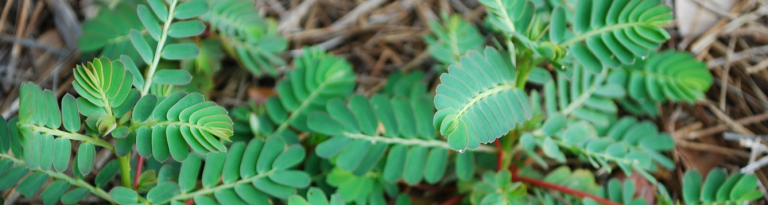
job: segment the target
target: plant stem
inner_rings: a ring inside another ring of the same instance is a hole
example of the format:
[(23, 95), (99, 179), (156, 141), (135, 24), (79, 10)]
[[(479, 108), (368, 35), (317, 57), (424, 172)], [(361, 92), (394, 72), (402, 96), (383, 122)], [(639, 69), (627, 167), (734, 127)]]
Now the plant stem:
[(512, 181), (518, 181), (531, 184), (532, 185), (542, 187), (542, 188), (555, 190), (571, 195), (579, 197), (585, 197), (590, 198), (600, 203), (608, 205), (621, 205), (621, 203), (615, 202), (608, 199), (604, 198), (582, 191), (573, 189), (569, 187), (562, 185), (555, 184), (551, 183), (541, 180), (529, 178), (516, 175), (513, 174)]
[(504, 151), (500, 142), (499, 143), (500, 139), (498, 139), (494, 141), (494, 144), (497, 149), (497, 171), (501, 171), (503, 168), (504, 167), (502, 163), (503, 163)]
[[(163, 48), (168, 35), (169, 29), (173, 21), (175, 8), (178, 3), (178, 0), (172, 0), (169, 5), (168, 14), (163, 24), (163, 30), (161, 34), (160, 38), (156, 47), (153, 59), (148, 71), (144, 86), (141, 92), (141, 96), (144, 96), (148, 93), (153, 82), (153, 78), (156, 70), (159, 64), (161, 57)], [(123, 186), (130, 188), (131, 184), (130, 179), (130, 154), (127, 154), (125, 159), (119, 158), (121, 161), (120, 168), (122, 179)], [(141, 168), (143, 159), (139, 155), (139, 161), (137, 165), (136, 175), (134, 184), (136, 184), (141, 173)]]
[(30, 127), (33, 131), (60, 137), (72, 140), (76, 140), (86, 142), (112, 150), (115, 148), (108, 142), (98, 138), (84, 135), (78, 133), (70, 132), (66, 132), (61, 130), (48, 128), (43, 126), (35, 125), (30, 123), (26, 123), (19, 126)]
[(441, 205), (452, 205), (457, 203), (462, 200), (465, 196), (466, 195), (460, 195), (455, 197), (454, 197), (440, 204)]
[(164, 21), (163, 30), (155, 50), (154, 56), (152, 60), (152, 64), (150, 65), (147, 73), (147, 77), (145, 80), (145, 84), (141, 92), (142, 96), (146, 95), (149, 91), (152, 84), (154, 75), (158, 65), (161, 58), (162, 50), (168, 35), (169, 28), (173, 20), (173, 16), (176, 5), (178, 2), (178, 0), (172, 0), (169, 6), (168, 15)]
[[(374, 143), (398, 144), (401, 145), (416, 145), (422, 147), (430, 147), (441, 148), (451, 150), (451, 149), (447, 142), (438, 140), (430, 140), (418, 139), (414, 138), (412, 139), (394, 138), (382, 136), (348, 133), (343, 133), (343, 137), (344, 136), (354, 139), (365, 140)], [(480, 145), (479, 147), (473, 150), (474, 151), (488, 152), (492, 153), (496, 151), (492, 148), (485, 145)]]
[[(73, 178), (63, 173), (51, 170), (34, 170), (40, 172), (47, 174), (51, 177), (60, 180), (69, 182), (72, 186), (81, 187), (87, 189), (93, 194), (106, 200), (112, 204), (116, 203), (109, 195), (107, 192), (99, 188), (95, 187), (91, 185), (87, 182), (80, 179)], [(0, 153), (0, 158), (7, 159), (12, 161), (19, 166), (24, 166), (25, 162), (22, 160), (8, 154)]]
[(143, 157), (139, 155), (138, 157), (136, 174), (134, 178), (133, 186), (138, 192), (138, 189), (139, 179), (142, 171), (141, 171), (143, 167), (144, 159)]
[[(130, 188), (131, 183), (130, 182), (130, 168), (131, 170), (130, 161), (130, 155), (131, 157), (130, 151), (126, 156), (118, 157), (119, 164), (120, 166), (121, 178), (122, 186), (128, 188)], [(116, 152), (115, 155), (117, 156)], [(129, 174), (124, 174), (127, 173)]]

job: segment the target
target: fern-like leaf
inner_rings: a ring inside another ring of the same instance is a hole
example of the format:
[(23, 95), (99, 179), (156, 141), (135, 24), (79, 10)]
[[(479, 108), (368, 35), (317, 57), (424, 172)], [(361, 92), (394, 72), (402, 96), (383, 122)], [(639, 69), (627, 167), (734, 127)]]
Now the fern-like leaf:
[(337, 188), (337, 193), (349, 203), (353, 202), (357, 204), (369, 204), (382, 205), (387, 204), (387, 200), (385, 197), (395, 198), (399, 193), (397, 183), (389, 182), (383, 179), (380, 173), (367, 174), (362, 176), (358, 176), (346, 171), (344, 171), (337, 167), (331, 170), (328, 174), (325, 180), (330, 185)]
[[(414, 99), (400, 97), (388, 98), (382, 95), (375, 95), (369, 100), (360, 95), (353, 95), (346, 104), (342, 100), (336, 99), (330, 100), (327, 105), (327, 113), (317, 111), (310, 115), (308, 121), (309, 128), (313, 131), (333, 136), (333, 138), (319, 144), (316, 150), (317, 155), (324, 158), (336, 157), (336, 163), (339, 168), (359, 176), (366, 174), (378, 165), (380, 160), (384, 160), (383, 179), (392, 182), (402, 178), (407, 184), (418, 184), (423, 178), (429, 183), (437, 183), (443, 176), (447, 165), (449, 145), (442, 141), (435, 139), (437, 133), (428, 121), (434, 111), (429, 95)], [(464, 166), (474, 166), (470, 160), (465, 160), (457, 164), (457, 170)], [(472, 172), (461, 172), (460, 178), (469, 178)], [(383, 125), (383, 131), (379, 130), (379, 122)]]
[(270, 97), (266, 102), (267, 114), (277, 127), (275, 132), (280, 133), (287, 130), (291, 126), (302, 131), (310, 131), (307, 125), (307, 117), (312, 111), (324, 110), (326, 104), (330, 99), (337, 98), (343, 98), (350, 95), (355, 84), (355, 77), (350, 64), (345, 59), (326, 54), (322, 49), (314, 49), (304, 48), (305, 55), (294, 60), (295, 68), (291, 72), (287, 73), (285, 79), (277, 83), (276, 87), (279, 97)]
[(288, 198), (287, 204), (290, 205), (342, 205), (346, 204), (344, 199), (338, 194), (333, 194), (330, 198), (330, 202), (327, 198), (324, 192), (318, 188), (312, 187), (308, 190), (305, 198), (299, 195), (294, 195)]
[(236, 57), (239, 63), (246, 68), (253, 74), (257, 76), (267, 75), (275, 77), (278, 73), (278, 66), (285, 66), (285, 62), (277, 55), (288, 47), (287, 41), (278, 34), (276, 28), (276, 23), (272, 20), (264, 20), (253, 6), (253, 2), (240, 0), (216, 0), (211, 2), (211, 11), (200, 18), (208, 22), (212, 25), (211, 31), (217, 33), (223, 44), (226, 51), (232, 56)]
[(392, 97), (397, 96), (401, 96), (411, 98), (416, 98), (427, 95), (427, 82), (424, 81), (425, 73), (421, 71), (416, 70), (406, 74), (400, 71), (396, 71), (388, 75), (386, 86), (382, 89), (381, 93)]
[(610, 116), (616, 115), (618, 111), (618, 107), (613, 99), (619, 98), (625, 96), (626, 92), (622, 86), (615, 84), (609, 84), (605, 81), (607, 73), (594, 74), (585, 70), (582, 66), (576, 65), (567, 73), (560, 73), (555, 81), (550, 81), (544, 85), (544, 96), (546, 112), (549, 118), (553, 118), (558, 113), (565, 117), (573, 116), (578, 119), (588, 121), (598, 126), (608, 126), (610, 123)]
[(761, 198), (764, 193), (757, 188), (758, 178), (753, 174), (746, 174), (738, 173), (728, 177), (724, 169), (712, 169), (702, 184), (702, 176), (697, 170), (687, 170), (682, 180), (683, 200), (686, 204), (741, 204)]
[[(36, 161), (28, 161), (25, 159), (19, 159), (8, 153), (8, 148), (0, 149), (0, 190), (6, 190), (15, 186), (16, 190), (25, 197), (30, 198), (34, 196), (43, 186), (50, 179), (55, 179), (44, 188), (40, 195), (44, 204), (55, 204), (59, 201), (65, 204), (72, 204), (78, 202), (90, 192), (112, 203), (112, 200), (105, 191), (82, 180), (69, 177), (64, 172), (68, 163), (71, 150), (69, 147), (65, 147), (59, 146), (59, 142), (71, 143), (67, 139), (60, 138), (55, 141), (56, 146), (45, 147), (46, 150), (26, 150), (30, 152), (36, 152), (48, 154), (47, 158), (54, 158), (53, 153), (60, 155), (64, 155), (68, 158), (58, 158), (59, 156), (54, 160), (40, 159), (30, 159)], [(97, 176), (94, 182), (99, 186), (104, 186), (109, 180), (117, 172), (116, 161), (112, 161), (106, 165)], [(20, 133), (15, 129), (8, 130), (0, 130), (0, 138), (5, 138), (9, 141), (16, 141), (20, 140)], [(0, 121), (3, 123), (0, 127), (6, 126), (4, 118), (0, 117)], [(56, 170), (49, 170), (52, 161)], [(42, 168), (39, 166), (48, 166), (48, 168)], [(67, 192), (71, 187), (74, 187), (71, 191)], [(17, 122), (13, 119), (8, 122)], [(15, 151), (13, 155), (19, 155)], [(51, 144), (55, 144), (52, 139)], [(29, 164), (34, 162), (34, 166)], [(44, 156), (39, 154), (35, 156)]]
[[(565, 162), (565, 154), (560, 150), (565, 150), (575, 154), (590, 162), (594, 167), (607, 168), (610, 172), (612, 168), (611, 163), (615, 164), (624, 172), (629, 175), (635, 171), (656, 185), (656, 180), (647, 172), (657, 170), (655, 162), (668, 169), (674, 168), (674, 162), (659, 152), (671, 150), (673, 144), (670, 135), (656, 133), (657, 128), (649, 122), (638, 123), (632, 118), (623, 119), (606, 131), (608, 136), (603, 136), (589, 122), (581, 121), (570, 123), (567, 127), (560, 123), (562, 119), (552, 118), (545, 123), (544, 128), (558, 130), (565, 128), (561, 131), (555, 131), (553, 135), (547, 134), (537, 135), (524, 134), (521, 139), (524, 148), (530, 151), (535, 147), (541, 147), (545, 155), (561, 162)], [(551, 131), (543, 131), (548, 133)]]
[(133, 1), (121, 1), (113, 8), (105, 8), (99, 11), (97, 15), (83, 23), (82, 30), (82, 34), (78, 39), (77, 45), (80, 50), (86, 53), (94, 52), (101, 56), (111, 59), (118, 59), (122, 55), (126, 55), (133, 59), (137, 59), (134, 63), (138, 64), (142, 63), (138, 52), (131, 44), (129, 34), (131, 30), (137, 30), (145, 41), (154, 41), (143, 25), (136, 12), (136, 6), (144, 3), (138, 4)]
[(672, 18), (671, 8), (662, 4), (660, 0), (634, 0), (600, 1), (586, 0), (577, 2), (574, 17), (575, 18), (572, 33), (566, 29), (566, 13), (564, 8), (558, 7), (553, 10), (549, 36), (551, 41), (569, 49), (571, 54), (587, 69), (598, 74), (603, 66), (617, 68), (623, 64), (634, 64), (636, 57), (644, 57), (648, 55), (650, 50), (654, 50), (662, 43), (670, 38), (669, 34), (661, 27), (670, 23)]
[[(76, 133), (80, 126), (80, 121), (77, 104), (71, 95), (65, 96), (60, 110), (55, 96), (51, 90), (43, 90), (39, 87), (31, 83), (24, 83), (20, 89), (20, 101), (21, 105), (19, 111), (19, 118), (11, 119), (9, 128), (10, 138), (10, 146), (16, 156), (22, 156), (28, 169), (49, 170), (53, 167), (61, 172), (66, 169), (69, 155), (70, 140), (84, 141), (81, 146), (97, 146), (114, 149), (111, 144), (99, 138)], [(75, 174), (87, 175), (92, 167), (94, 156), (87, 154), (89, 152), (77, 152), (81, 162), (75, 164), (84, 168), (84, 172)], [(96, 121), (92, 124), (114, 125), (114, 120), (105, 120), (100, 123)], [(64, 126), (69, 132), (59, 130), (62, 124), (62, 115), (64, 120)], [(62, 148), (57, 150), (56, 146)]]
[(147, 95), (141, 98), (135, 105), (133, 115), (133, 122), (129, 128), (135, 136), (138, 152), (145, 157), (152, 156), (159, 161), (164, 161), (171, 156), (178, 161), (183, 161), (189, 154), (188, 144), (196, 152), (204, 154), (211, 152), (226, 152), (227, 148), (219, 139), (228, 140), (233, 133), (233, 123), (226, 110), (210, 101), (205, 101), (205, 97), (198, 93), (191, 93), (177, 92), (161, 99), (153, 95)]
[(461, 57), (469, 51), (472, 50), (481, 50), (485, 40), (484, 36), (482, 36), (475, 26), (468, 22), (462, 20), (460, 15), (453, 15), (449, 17), (443, 15), (443, 24), (441, 24), (436, 21), (430, 21), (429, 26), (435, 36), (425, 36), (424, 39), (428, 45), (428, 50), (432, 56), (440, 62), (446, 65), (458, 63)]
[(435, 106), (438, 111), (434, 116), (434, 126), (446, 137), (451, 148), (456, 150), (475, 149), (482, 143), (490, 143), (516, 127), (518, 123), (522, 123), (531, 118), (533, 113), (528, 96), (521, 90), (515, 87), (515, 75), (509, 72), (514, 65), (509, 65), (499, 53), (494, 48), (486, 48), (484, 55), (472, 50), (466, 56), (462, 57), (460, 65), (451, 65), (448, 69), (449, 73), (441, 75), (441, 83), (437, 88), (435, 99)]
[(481, 181), (474, 185), (470, 197), (471, 204), (525, 204), (527, 192), (526, 186), (520, 182), (512, 182), (512, 174), (507, 170), (503, 170), (497, 173), (486, 172), (483, 176)]
[[(261, 139), (253, 139), (248, 144), (241, 142), (233, 143), (228, 152), (209, 153), (205, 159), (204, 168), (201, 158), (196, 155), (191, 155), (182, 163), (179, 174), (169, 173), (169, 177), (179, 181), (160, 181), (157, 186), (150, 190), (145, 197), (148, 202), (153, 204), (174, 203), (182, 203), (186, 200), (193, 199), (198, 204), (269, 204), (269, 197), (287, 199), (291, 196), (296, 194), (296, 188), (308, 187), (311, 178), (305, 172), (291, 169), (303, 160), (305, 156), (304, 148), (297, 144), (288, 146), (281, 138), (271, 138), (265, 142)], [(131, 193), (118, 191), (122, 195), (127, 195), (130, 203), (137, 203), (138, 198)], [(201, 177), (202, 184), (198, 185), (198, 177)]]
[(491, 23), (509, 36), (515, 33), (528, 33), (529, 30), (535, 18), (536, 7), (533, 1), (529, 0), (480, 0), (481, 3), (485, 5), (488, 10), (489, 14), (488, 18)]
[(691, 54), (673, 51), (667, 51), (660, 53), (651, 55), (648, 59), (626, 69), (612, 71), (609, 78), (609, 82), (621, 85), (627, 88), (629, 97), (636, 101), (642, 101), (661, 102), (672, 101), (677, 102), (681, 101), (693, 103), (698, 100), (705, 98), (705, 93), (713, 83), (713, 78), (703, 62), (694, 59)]
[(88, 116), (95, 114), (103, 115), (114, 118), (113, 113), (113, 108), (119, 107), (129, 95), (133, 81), (133, 75), (130, 71), (126, 70), (122, 62), (113, 62), (106, 58), (95, 59), (84, 66), (78, 65), (75, 69), (74, 73), (75, 79), (73, 86), (78, 93), (85, 100), (78, 100), (78, 106), (89, 108), (80, 110), (83, 115)]

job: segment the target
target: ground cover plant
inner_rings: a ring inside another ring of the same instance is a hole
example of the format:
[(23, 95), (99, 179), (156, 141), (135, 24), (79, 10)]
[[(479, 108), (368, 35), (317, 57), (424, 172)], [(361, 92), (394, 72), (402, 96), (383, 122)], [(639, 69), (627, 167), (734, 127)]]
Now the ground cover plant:
[[(21, 85), (18, 115), (9, 119), (0, 118), (0, 190), (13, 189), (25, 197), (41, 197), (44, 204), (79, 204), (88, 194), (99, 198), (99, 204), (413, 204), (411, 186), (439, 190), (446, 196), (441, 204), (743, 204), (764, 197), (755, 175), (716, 169), (704, 176), (696, 170), (684, 172), (681, 195), (672, 193), (655, 175), (660, 169), (672, 170), (678, 165), (669, 156), (676, 143), (670, 134), (662, 132), (653, 119), (659, 115), (659, 103), (698, 103), (714, 81), (706, 65), (687, 52), (659, 49), (671, 36), (664, 28), (672, 22), (672, 10), (660, 0), (623, 0), (607, 1), (479, 0), (486, 7), (485, 24), (479, 26), (462, 20), (461, 16), (445, 14), (428, 25), (433, 33), (424, 38), (431, 56), (437, 61), (435, 81), (427, 81), (426, 69), (390, 72), (383, 88), (375, 93), (358, 93), (355, 69), (347, 59), (316, 46), (303, 47), (290, 61), (284, 59), (289, 43), (279, 34), (274, 20), (260, 16), (249, 0), (125, 0), (106, 3), (95, 17), (85, 22), (78, 46), (87, 60), (73, 68), (74, 92), (57, 99), (52, 91), (30, 82)], [(257, 78), (275, 78), (275, 96), (230, 109), (208, 100), (215, 72), (240, 67)], [(100, 167), (94, 166), (102, 150), (109, 150), (108, 162)], [(635, 194), (638, 189), (651, 189), (651, 197)], [(233, 59), (236, 65), (224, 65), (224, 59)], [(622, 180), (619, 175), (643, 181)]]

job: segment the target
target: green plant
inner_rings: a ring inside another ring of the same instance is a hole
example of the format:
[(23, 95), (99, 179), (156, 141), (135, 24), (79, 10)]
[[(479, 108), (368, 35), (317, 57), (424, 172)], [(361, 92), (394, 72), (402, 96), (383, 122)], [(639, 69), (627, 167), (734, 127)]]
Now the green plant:
[[(289, 42), (279, 37), (274, 20), (262, 18), (248, 1), (235, 0), (207, 1), (151, 0), (145, 1), (114, 1), (85, 24), (81, 50), (98, 57), (74, 69), (76, 95), (68, 94), (58, 99), (53, 92), (28, 82), (21, 85), (19, 117), (0, 120), (0, 190), (14, 188), (25, 197), (34, 197), (40, 188), (44, 204), (74, 204), (90, 193), (111, 204), (385, 204), (409, 205), (413, 188), (453, 195), (444, 204), (659, 204), (742, 203), (760, 198), (754, 174), (736, 174), (729, 178), (721, 168), (710, 171), (705, 182), (697, 171), (689, 170), (684, 174), (682, 197), (674, 199), (653, 174), (663, 169), (673, 170), (676, 164), (666, 154), (676, 142), (669, 134), (660, 132), (653, 119), (638, 116), (657, 116), (659, 102), (697, 103), (714, 81), (705, 65), (684, 52), (655, 50), (670, 37), (663, 27), (671, 21), (671, 10), (657, 0), (623, 0), (609, 1), (481, 0), (488, 10), (486, 35), (456, 14), (428, 24), (435, 34), (425, 37), (430, 54), (443, 66), (433, 71), (441, 74), (433, 93), (429, 76), (420, 70), (390, 73), (383, 89), (370, 95), (356, 93), (356, 76), (351, 62), (317, 47), (304, 47), (301, 55), (293, 58), (290, 66), (280, 57)], [(229, 56), (256, 77), (276, 77), (276, 96), (228, 110), (206, 99), (205, 93), (213, 87), (211, 79)], [(615, 169), (649, 183), (656, 196), (652, 199), (635, 196), (637, 188), (634, 181), (613, 176)], [(114, 153), (115, 159), (97, 167), (96, 153)], [(109, 183), (119, 175), (120, 183)]]

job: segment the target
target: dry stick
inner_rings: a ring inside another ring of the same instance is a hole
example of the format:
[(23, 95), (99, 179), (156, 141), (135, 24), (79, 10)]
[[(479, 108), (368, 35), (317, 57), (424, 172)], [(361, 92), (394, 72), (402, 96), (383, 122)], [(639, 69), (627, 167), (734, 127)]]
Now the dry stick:
[(725, 99), (726, 95), (728, 89), (724, 89), (727, 87), (731, 62), (731, 58), (733, 54), (733, 52), (735, 48), (736, 38), (731, 38), (729, 44), (728, 49), (726, 55), (726, 63), (723, 70), (723, 79), (721, 82), (721, 89), (719, 103), (720, 101), (720, 109), (722, 110), (726, 110), (726, 103)]
[(357, 6), (352, 10), (350, 11), (344, 16), (332, 24), (330, 27), (338, 27), (345, 26), (352, 23), (359, 18), (363, 14), (373, 9), (378, 8), (379, 5), (385, 1), (382, 0), (369, 0), (367, 1), (362, 3)]
[(3, 28), (5, 24), (3, 23), (6, 21), (7, 17), (8, 14), (12, 5), (15, 0), (7, 0), (5, 4), (1, 15), (0, 16), (0, 33), (2, 33), (4, 28)]
[(0, 34), (0, 41), (13, 43), (16, 44), (29, 48), (37, 49), (46, 52), (59, 56), (63, 56), (67, 55), (68, 52), (60, 49), (40, 44), (33, 40), (24, 38), (20, 38), (13, 36), (5, 34)]
[(63, 0), (45, 0), (48, 6), (47, 7), (53, 13), (54, 21), (56, 27), (65, 43), (68, 48), (72, 50), (77, 49), (77, 40), (81, 34), (80, 23), (73, 9), (67, 1)]
[(299, 27), (300, 21), (303, 16), (308, 13), (307, 11), (315, 4), (316, 0), (306, 0), (296, 7), (287, 12), (280, 20), (277, 28), (279, 32), (287, 32), (291, 30)]
[[(692, 140), (703, 136), (707, 136), (726, 131), (729, 127), (725, 124), (719, 124), (719, 125), (698, 131), (690, 132), (684, 139)], [(747, 125), (763, 121), (768, 120), (768, 112), (760, 114), (735, 120), (736, 123), (743, 125)], [(685, 129), (681, 130), (685, 132)]]
[(728, 156), (734, 156), (746, 158), (749, 158), (750, 153), (741, 150), (728, 148), (709, 144), (700, 143), (679, 139), (675, 139), (675, 145), (679, 147), (701, 151), (719, 153)]
[(763, 60), (757, 64), (747, 68), (746, 70), (748, 74), (751, 74), (756, 73), (767, 68), (768, 68), (768, 59), (764, 59), (766, 60)]
[(755, 134), (749, 130), (742, 125), (735, 122), (732, 118), (716, 107), (715, 106), (712, 102), (708, 101), (704, 101), (703, 103), (714, 113), (716, 117), (723, 121), (731, 128), (735, 131), (741, 134), (751, 135)]
[[(720, 20), (716, 25), (711, 28), (695, 42), (693, 44), (690, 49), (693, 53), (697, 54), (704, 50), (708, 47), (716, 40), (718, 35), (722, 33), (727, 33), (732, 31), (740, 27), (746, 23), (751, 19), (753, 20), (765, 14), (763, 13), (768, 12), (768, 7), (762, 5), (761, 8), (754, 12), (743, 15), (729, 22), (725, 19)], [(729, 13), (737, 13), (744, 9), (748, 4), (744, 1), (730, 9)]]
[(285, 15), (286, 11), (284, 7), (276, 0), (266, 0), (266, 1), (270, 8), (271, 8), (276, 12), (278, 13), (279, 17), (281, 17)]
[[(14, 43), (11, 52), (11, 58), (8, 65), (6, 73), (6, 78), (5, 82), (12, 82), (13, 78), (15, 78), (15, 71), (17, 68), (18, 60), (20, 59), (21, 51), (21, 47), (18, 43)], [(19, 15), (19, 19), (17, 23), (17, 28), (15, 32), (17, 38), (24, 38), (23, 34), (26, 28), (26, 23), (28, 19), (28, 12), (30, 4), (30, 0), (24, 0), (22, 4), (21, 12)], [(8, 83), (4, 85), (7, 90), (13, 83)]]
[[(739, 61), (747, 59), (756, 54), (764, 54), (768, 53), (768, 45), (764, 45), (764, 46), (749, 48), (751, 49), (744, 50), (733, 54), (731, 58), (731, 62)], [(725, 65), (728, 61), (723, 57), (719, 57), (714, 59), (707, 62), (707, 66), (710, 70), (711, 69), (716, 67)]]

